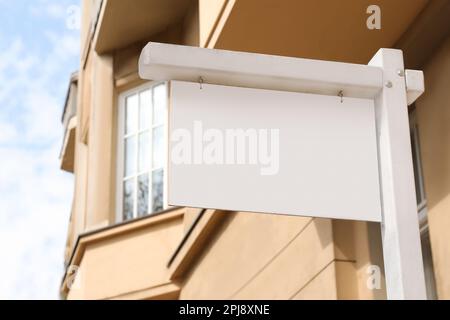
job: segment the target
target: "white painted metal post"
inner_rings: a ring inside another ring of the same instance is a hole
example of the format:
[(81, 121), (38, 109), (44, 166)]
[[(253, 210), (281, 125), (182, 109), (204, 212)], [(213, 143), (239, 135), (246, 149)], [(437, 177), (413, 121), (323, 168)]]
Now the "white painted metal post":
[(402, 51), (393, 49), (380, 49), (368, 65), (381, 67), (383, 71), (383, 79), (384, 87), (375, 100), (380, 173), (380, 179), (382, 202), (382, 235), (386, 282), (388, 299), (426, 299), (426, 294), (417, 210), (408, 116), (405, 77)]

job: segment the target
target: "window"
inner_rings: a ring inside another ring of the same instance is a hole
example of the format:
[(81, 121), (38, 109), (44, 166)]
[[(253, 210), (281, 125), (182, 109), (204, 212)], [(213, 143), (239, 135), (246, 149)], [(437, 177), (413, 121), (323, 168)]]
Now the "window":
[(118, 169), (117, 190), (118, 194), (117, 209), (117, 221), (124, 221), (160, 211), (165, 208), (165, 194), (164, 190), (165, 184), (166, 140), (167, 142), (166, 129), (167, 95), (166, 84), (149, 83), (120, 95), (118, 125)]
[(422, 169), (420, 153), (419, 134), (419, 128), (416, 120), (415, 109), (410, 114), (410, 132), (412, 152), (414, 172), (416, 193), (418, 210), (418, 215), (420, 228), (422, 252), (426, 285), (428, 299), (437, 299), (434, 274), (434, 270), (432, 258), (431, 248), (428, 225), (427, 212), (427, 206)]

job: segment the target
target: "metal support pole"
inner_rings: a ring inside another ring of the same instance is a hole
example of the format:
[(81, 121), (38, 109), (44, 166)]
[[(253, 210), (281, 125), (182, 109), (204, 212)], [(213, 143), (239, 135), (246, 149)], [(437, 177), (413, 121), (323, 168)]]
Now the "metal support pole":
[(388, 299), (426, 299), (426, 294), (417, 210), (409, 126), (407, 103), (407, 98), (402, 51), (393, 49), (380, 49), (368, 65), (380, 67), (383, 71), (383, 88), (375, 100), (380, 178), (382, 205), (382, 223), (381, 223), (386, 282)]

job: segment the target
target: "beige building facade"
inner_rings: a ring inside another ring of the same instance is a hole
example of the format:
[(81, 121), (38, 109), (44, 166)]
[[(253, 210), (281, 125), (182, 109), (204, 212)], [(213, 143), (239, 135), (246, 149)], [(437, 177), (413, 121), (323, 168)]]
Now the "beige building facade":
[[(65, 256), (66, 269), (61, 284), (61, 297), (69, 299), (386, 299), (380, 224), (349, 221), (200, 209), (167, 207), (165, 203), (166, 171), (163, 152), (166, 141), (167, 88), (165, 83), (141, 80), (138, 75), (138, 60), (141, 50), (149, 41), (366, 64), (379, 48), (398, 48), (403, 50), (406, 68), (424, 70), (426, 91), (409, 110), (418, 207), (417, 217), (420, 224), (428, 298), (450, 299), (450, 81), (450, 2), (443, 0), (347, 0), (343, 1), (321, 0), (82, 0), (80, 70), (71, 77), (63, 117), (65, 133), (61, 154), (61, 169), (74, 173), (75, 183)], [(368, 6), (374, 4), (381, 8), (381, 29), (370, 30), (366, 25)], [(379, 284), (373, 280), (379, 270), (381, 276)]]

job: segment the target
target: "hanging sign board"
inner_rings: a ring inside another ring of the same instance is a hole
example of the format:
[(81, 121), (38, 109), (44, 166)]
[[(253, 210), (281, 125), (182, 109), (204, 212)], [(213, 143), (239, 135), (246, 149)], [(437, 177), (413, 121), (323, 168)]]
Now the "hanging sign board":
[(422, 71), (404, 69), (402, 51), (393, 49), (380, 49), (367, 65), (334, 62), (155, 43), (149, 43), (142, 52), (139, 62), (139, 73), (142, 79), (170, 81), (168, 169), (167, 197), (170, 205), (205, 208), (381, 222), (387, 293), (389, 299), (425, 299), (426, 295), (414, 183), (408, 119), (408, 105), (414, 102), (424, 91), (424, 80)]
[(381, 215), (374, 104), (373, 100), (267, 90), (175, 81), (170, 81), (169, 132), (168, 195), (169, 205), (219, 209), (371, 221), (380, 221)]

